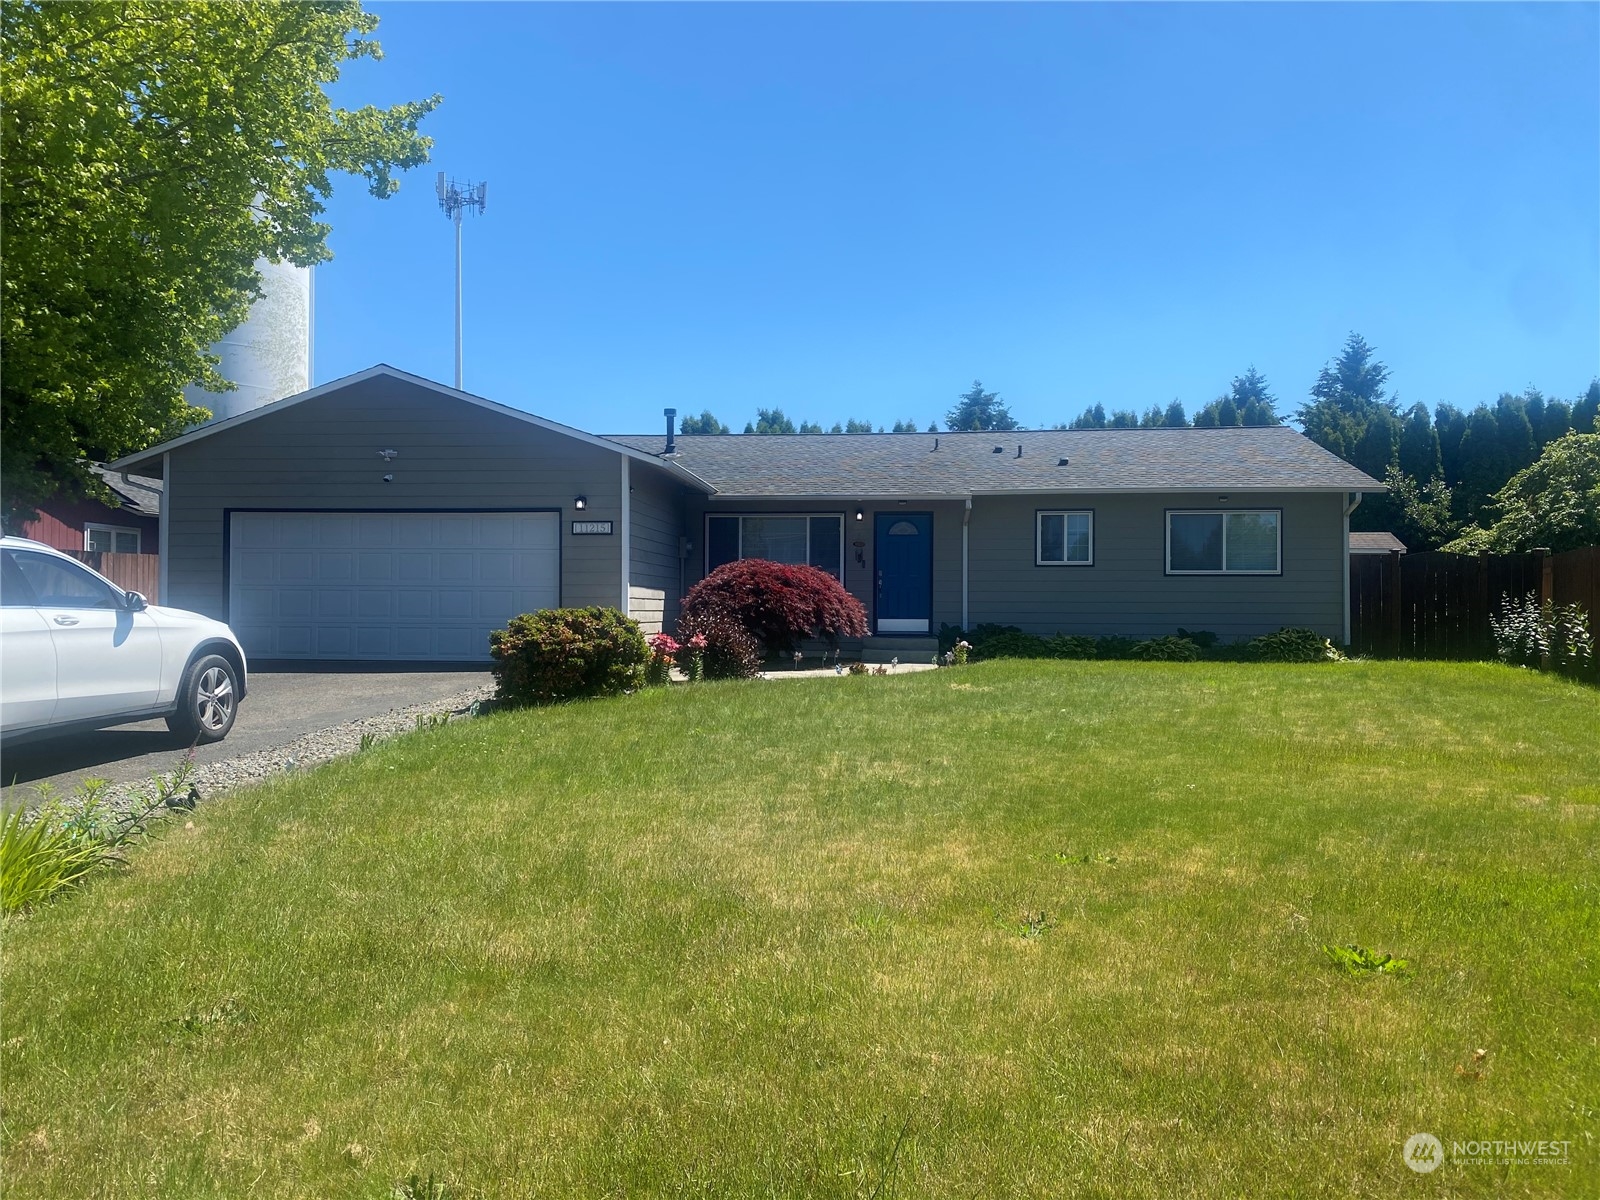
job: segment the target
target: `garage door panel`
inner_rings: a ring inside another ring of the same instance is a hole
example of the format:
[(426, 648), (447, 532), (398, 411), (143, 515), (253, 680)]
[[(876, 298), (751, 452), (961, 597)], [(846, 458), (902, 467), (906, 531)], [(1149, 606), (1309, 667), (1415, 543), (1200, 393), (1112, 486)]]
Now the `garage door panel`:
[(395, 596), (389, 590), (366, 589), (356, 594), (356, 616), (364, 621), (377, 619), (386, 620), (393, 616), (394, 602)]
[(318, 514), (234, 513), (231, 531), (231, 613), (245, 650), (256, 657), (427, 660), (486, 660), (489, 632), (517, 614), (559, 604), (560, 519), (555, 513), (462, 513)]
[(274, 594), (275, 604), (269, 616), (280, 621), (303, 621), (312, 619), (316, 614), (316, 592), (308, 589), (292, 588), (282, 588)]
[(355, 575), (355, 567), (353, 555), (347, 552), (324, 552), (318, 552), (316, 563), (317, 579), (324, 582), (348, 582), (353, 580)]
[(434, 615), (433, 593), (428, 591), (412, 590), (396, 592), (397, 616), (404, 618), (428, 618)]

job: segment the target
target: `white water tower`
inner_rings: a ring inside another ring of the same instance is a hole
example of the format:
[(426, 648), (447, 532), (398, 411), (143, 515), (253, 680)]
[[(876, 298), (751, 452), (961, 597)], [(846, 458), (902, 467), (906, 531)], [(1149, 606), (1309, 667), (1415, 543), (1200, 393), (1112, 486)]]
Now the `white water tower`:
[(187, 403), (209, 409), (215, 421), (231, 417), (308, 389), (312, 380), (312, 269), (287, 262), (273, 263), (262, 258), (256, 265), (263, 295), (251, 307), (245, 321), (209, 349), (220, 358), (218, 372), (239, 386), (226, 393), (209, 392), (193, 384), (184, 390)]

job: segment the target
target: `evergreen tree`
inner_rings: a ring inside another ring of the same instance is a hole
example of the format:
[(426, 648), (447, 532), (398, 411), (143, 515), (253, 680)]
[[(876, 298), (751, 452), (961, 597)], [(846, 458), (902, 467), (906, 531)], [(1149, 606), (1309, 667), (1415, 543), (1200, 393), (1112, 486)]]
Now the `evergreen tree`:
[(787, 417), (781, 409), (758, 409), (757, 419), (755, 423), (747, 423), (744, 434), (775, 435), (794, 435), (797, 431), (794, 422)]
[(1437, 406), (1435, 414), (1435, 429), (1439, 440), (1441, 467), (1445, 481), (1452, 487), (1458, 486), (1462, 478), (1461, 446), (1468, 424), (1467, 414), (1449, 403), (1442, 403)]
[(1507, 481), (1513, 472), (1509, 465), (1495, 412), (1486, 405), (1479, 405), (1468, 417), (1466, 430), (1461, 441), (1460, 457), (1461, 481), (1454, 491), (1458, 513), (1467, 523), (1475, 523), (1495, 491)]
[(1545, 446), (1563, 436), (1572, 429), (1572, 407), (1563, 400), (1551, 399), (1546, 401), (1541, 421), (1535, 431), (1538, 444), (1541, 452)]
[(1300, 409), (1298, 414), (1306, 435), (1370, 475), (1380, 479), (1395, 460), (1399, 439), (1399, 419), (1394, 402), (1384, 393), (1389, 369), (1375, 358), (1374, 349), (1357, 333), (1351, 332), (1338, 358), (1322, 368), (1311, 390), (1312, 401)]
[(1524, 398), (1504, 392), (1496, 402), (1495, 417), (1502, 454), (1510, 469), (1502, 480), (1498, 481), (1493, 490), (1497, 491), (1511, 475), (1532, 464), (1537, 454), (1532, 424), (1528, 417)]
[(1070, 422), (1067, 428), (1075, 430), (1084, 429), (1105, 429), (1109, 422), (1103, 404), (1096, 403)]
[(847, 420), (845, 425), (844, 432), (850, 434), (855, 434), (870, 433), (874, 432), (872, 424), (868, 421), (863, 421), (852, 418)]
[(1196, 412), (1193, 421), (1193, 428), (1214, 428), (1220, 425), (1219, 419), (1220, 399), (1204, 406)]
[(722, 423), (708, 410), (704, 410), (697, 418), (693, 413), (680, 419), (679, 433), (683, 435), (723, 435), (731, 433), (729, 427)]
[[(1229, 397), (1240, 416), (1240, 423), (1249, 426), (1281, 425), (1283, 419), (1276, 411), (1276, 397), (1269, 392), (1265, 377), (1252, 365), (1243, 376), (1235, 377), (1231, 384)], [(1221, 418), (1219, 413), (1219, 423), (1226, 424)]]
[(1152, 406), (1145, 412), (1140, 421), (1141, 428), (1159, 428), (1165, 426), (1165, 410), (1158, 404)]
[(928, 426), (926, 432), (930, 434), (935, 434), (939, 432), (939, 428), (937, 422), (931, 421)]
[(819, 423), (809, 422), (802, 421), (798, 427), (798, 433), (804, 435), (810, 435), (814, 434), (819, 435), (824, 432)]
[(1164, 424), (1166, 427), (1179, 428), (1188, 426), (1189, 422), (1183, 404), (1176, 397), (1167, 407)]
[(1589, 386), (1585, 394), (1576, 401), (1572, 407), (1571, 428), (1580, 433), (1600, 432), (1600, 424), (1596, 424), (1600, 417), (1600, 379), (1595, 379)]
[(896, 421), (891, 428), (891, 432), (896, 433), (915, 433), (919, 432), (917, 425), (914, 421), (906, 420), (908, 421)]
[(980, 381), (975, 380), (971, 389), (959, 397), (958, 402), (947, 414), (946, 422), (951, 431), (978, 431), (989, 430), (1004, 431), (1018, 428), (1018, 424), (996, 392), (984, 392)]
[(1440, 453), (1440, 440), (1426, 405), (1418, 403), (1411, 406), (1406, 415), (1399, 448), (1399, 469), (1405, 476), (1421, 485), (1443, 476)]
[(1130, 410), (1117, 410), (1112, 413), (1108, 428), (1138, 428), (1139, 424), (1138, 414)]

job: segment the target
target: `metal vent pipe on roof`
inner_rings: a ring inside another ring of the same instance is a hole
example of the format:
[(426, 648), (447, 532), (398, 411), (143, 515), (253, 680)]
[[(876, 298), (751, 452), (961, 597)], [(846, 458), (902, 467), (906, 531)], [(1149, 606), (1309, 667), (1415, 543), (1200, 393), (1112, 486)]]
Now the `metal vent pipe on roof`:
[(665, 408), (663, 412), (666, 420), (666, 443), (665, 454), (670, 455), (675, 454), (676, 422), (676, 408)]

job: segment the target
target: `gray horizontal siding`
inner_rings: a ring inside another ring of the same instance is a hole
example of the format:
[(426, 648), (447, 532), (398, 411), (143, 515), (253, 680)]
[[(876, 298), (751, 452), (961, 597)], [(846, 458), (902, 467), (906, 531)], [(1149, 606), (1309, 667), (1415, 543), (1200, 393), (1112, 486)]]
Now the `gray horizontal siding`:
[[(562, 605), (617, 605), (621, 599), (621, 536), (571, 536), (572, 500), (587, 495), (586, 519), (620, 521), (621, 469), (617, 453), (394, 380), (379, 378), (271, 414), (172, 452), (168, 491), (168, 603), (226, 619), (228, 603), (224, 548), (225, 512), (229, 509), (552, 509), (562, 512)], [(399, 452), (388, 465), (377, 454), (384, 448)]]
[[(1271, 631), (1285, 625), (1309, 627), (1337, 640), (1342, 634), (1344, 585), (1342, 504), (1339, 495), (1275, 493), (1217, 503), (1182, 495), (1112, 495), (975, 498), (970, 533), (970, 620), (1015, 625), (1031, 633), (1151, 636), (1172, 633), (1179, 627), (1212, 631), (1231, 639)], [(1210, 507), (1223, 509), (1272, 508), (1282, 509), (1282, 574), (1278, 576), (1170, 576), (1165, 573), (1165, 509)], [(1040, 509), (1093, 509), (1095, 563), (1088, 567), (1035, 566), (1034, 515)]]
[(630, 613), (648, 634), (676, 625), (682, 567), (679, 554), (680, 538), (685, 535), (684, 508), (685, 489), (644, 464), (632, 463), (631, 467), (630, 526), (631, 555), (630, 578)]

